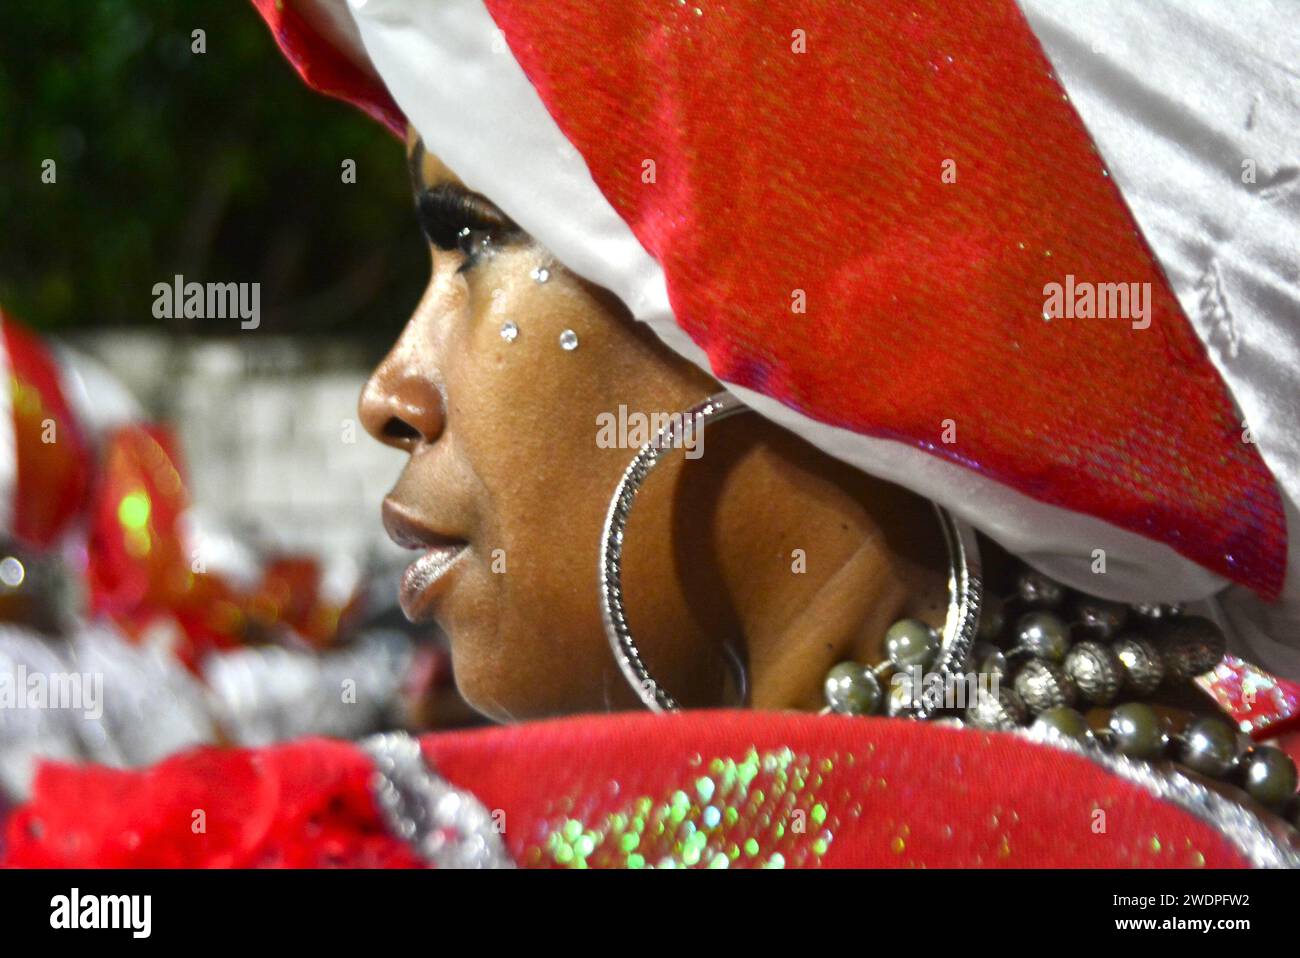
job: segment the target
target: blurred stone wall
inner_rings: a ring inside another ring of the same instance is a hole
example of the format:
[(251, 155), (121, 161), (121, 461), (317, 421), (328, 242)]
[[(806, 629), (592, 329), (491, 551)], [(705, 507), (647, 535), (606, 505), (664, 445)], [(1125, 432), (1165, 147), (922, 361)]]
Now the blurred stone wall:
[(379, 519), (380, 502), (401, 469), (403, 455), (374, 441), (361, 429), (355, 409), (359, 393), (375, 355), (353, 340), (245, 334), (224, 339), (191, 339), (134, 331), (107, 331), (64, 340), (102, 362), (136, 396), (148, 415), (171, 423), (179, 432), (188, 467), (192, 495), (204, 518), (255, 544), (329, 555), (346, 555), (358, 562), (387, 568), (399, 564), (402, 553), (385, 538)]

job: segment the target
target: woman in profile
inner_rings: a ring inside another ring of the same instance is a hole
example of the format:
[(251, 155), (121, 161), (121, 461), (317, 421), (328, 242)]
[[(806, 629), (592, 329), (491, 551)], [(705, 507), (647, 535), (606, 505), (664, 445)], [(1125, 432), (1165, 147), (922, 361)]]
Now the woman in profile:
[[(408, 459), (382, 510), (389, 535), (414, 553), (399, 590), (407, 617), (446, 630), (462, 695), (503, 729), (452, 735), (203, 754), (227, 776), (271, 777), (300, 800), (233, 844), (164, 827), (168, 780), (196, 775), (192, 755), (143, 773), (49, 772), (12, 827), (14, 863), (146, 863), (712, 866), (1296, 865), (1296, 769), (1283, 750), (1262, 744), (1293, 721), (1294, 699), (1244, 700), (1259, 664), (1295, 676), (1296, 653), (1276, 625), (1294, 613), (1297, 588), (1285, 520), (1298, 488), (1285, 460), (1296, 430), (1258, 385), (1269, 358), (1229, 363), (1186, 317), (1190, 288), (1153, 221), (1101, 104), (1083, 121), (1042, 48), (1043, 16), (1005, 0), (966, 14), (928, 3), (731, 12), (648, 0), (610, 5), (253, 0), (308, 84), (357, 104), (402, 138), (432, 275), (418, 306), (360, 397), (364, 428)], [(20, 830), (35, 815), (47, 826), (83, 788), (131, 793), (134, 773), (153, 777), (153, 802), (84, 826), (80, 860)], [(1243, 328), (1270, 320), (1268, 301), (1243, 297), (1236, 314)], [(129, 821), (144, 842), (110, 853), (101, 836)], [(604, 716), (635, 709), (684, 715)]]

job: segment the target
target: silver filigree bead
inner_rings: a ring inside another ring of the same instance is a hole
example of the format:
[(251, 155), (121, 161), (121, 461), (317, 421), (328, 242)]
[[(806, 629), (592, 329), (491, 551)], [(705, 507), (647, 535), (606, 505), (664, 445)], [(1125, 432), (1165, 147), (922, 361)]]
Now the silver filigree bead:
[(1140, 696), (1150, 695), (1162, 683), (1165, 673), (1165, 667), (1161, 653), (1153, 642), (1141, 635), (1130, 633), (1113, 643), (1111, 647), (1123, 670), (1123, 683), (1125, 688)]
[(996, 694), (986, 689), (979, 689), (974, 702), (969, 705), (966, 712), (966, 720), (977, 728), (988, 730), (1011, 730), (1020, 726), (1025, 720), (1027, 714), (1025, 706), (1017, 693), (1010, 688), (1000, 687)]
[(1031, 659), (1017, 672), (1014, 682), (1014, 689), (1029, 711), (1036, 714), (1062, 706), (1072, 706), (1076, 697), (1075, 687), (1062, 667), (1058, 664), (1040, 659)]
[(1017, 592), (1021, 600), (1027, 604), (1044, 608), (1055, 608), (1061, 604), (1065, 596), (1065, 589), (1061, 584), (1032, 569), (1026, 569), (1017, 578)]
[(1092, 640), (1086, 640), (1073, 646), (1065, 656), (1064, 665), (1065, 671), (1085, 700), (1098, 705), (1107, 705), (1114, 701), (1121, 687), (1122, 671), (1118, 659), (1108, 647)]
[(1211, 620), (1197, 616), (1180, 616), (1161, 625), (1155, 634), (1156, 643), (1161, 652), (1166, 671), (1173, 680), (1189, 680), (1210, 670), (1221, 661), (1226, 652), (1226, 639), (1221, 629)]

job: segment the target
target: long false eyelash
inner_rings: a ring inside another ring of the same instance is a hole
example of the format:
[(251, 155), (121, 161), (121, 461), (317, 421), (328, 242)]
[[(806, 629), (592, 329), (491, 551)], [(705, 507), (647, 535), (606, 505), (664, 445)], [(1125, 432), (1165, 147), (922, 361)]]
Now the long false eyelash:
[(482, 201), (451, 184), (440, 184), (435, 187), (423, 191), (417, 196), (416, 206), (421, 228), (430, 242), (441, 249), (449, 251), (461, 250), (469, 258), (481, 245), (481, 238), (501, 236), (517, 231), (517, 227), (506, 219), (483, 205)]

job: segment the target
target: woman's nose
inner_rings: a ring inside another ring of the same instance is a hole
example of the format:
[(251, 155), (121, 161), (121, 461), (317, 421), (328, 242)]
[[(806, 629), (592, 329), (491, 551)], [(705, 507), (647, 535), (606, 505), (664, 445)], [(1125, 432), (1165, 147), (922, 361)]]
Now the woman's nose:
[(384, 444), (410, 452), (419, 445), (435, 442), (442, 433), (445, 417), (441, 392), (429, 378), (413, 374), (385, 360), (374, 372), (363, 390), (359, 404), (359, 412), (362, 424), (369, 434)]

